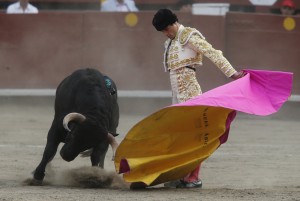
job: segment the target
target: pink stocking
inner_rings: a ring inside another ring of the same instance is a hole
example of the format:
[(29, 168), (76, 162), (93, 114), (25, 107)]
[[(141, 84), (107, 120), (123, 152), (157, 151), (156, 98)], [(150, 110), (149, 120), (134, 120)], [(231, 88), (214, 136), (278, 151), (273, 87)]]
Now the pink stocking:
[(184, 180), (186, 182), (194, 182), (199, 180), (200, 179), (199, 176), (201, 164), (198, 165), (200, 166), (197, 166), (195, 170), (194, 170), (185, 177)]

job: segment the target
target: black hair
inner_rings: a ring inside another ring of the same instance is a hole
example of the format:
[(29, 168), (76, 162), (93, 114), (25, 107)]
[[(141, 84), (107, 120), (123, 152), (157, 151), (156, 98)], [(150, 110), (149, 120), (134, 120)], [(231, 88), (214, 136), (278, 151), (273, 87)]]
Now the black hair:
[(178, 22), (178, 18), (177, 18), (176, 14), (174, 14), (171, 10), (167, 9), (159, 9), (155, 15), (154, 16), (152, 22), (153, 26), (155, 27), (157, 31), (161, 31), (165, 29), (166, 27), (175, 23), (176, 22)]

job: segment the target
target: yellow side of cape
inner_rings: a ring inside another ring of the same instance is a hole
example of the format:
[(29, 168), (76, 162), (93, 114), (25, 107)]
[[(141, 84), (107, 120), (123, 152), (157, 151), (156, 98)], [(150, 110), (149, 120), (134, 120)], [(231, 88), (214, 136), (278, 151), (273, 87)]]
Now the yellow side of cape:
[(228, 115), (234, 110), (219, 107), (203, 106), (184, 106), (176, 107), (171, 107), (165, 108), (151, 115), (135, 125), (128, 133), (116, 151), (115, 162), (116, 171), (120, 173), (121, 160), (126, 160), (129, 166), (130, 170), (124, 173), (124, 179), (128, 182), (143, 182), (150, 186), (181, 178), (185, 176), (193, 170), (204, 160), (208, 157), (220, 146), (220, 142), (219, 138), (223, 135), (226, 130), (226, 122)]

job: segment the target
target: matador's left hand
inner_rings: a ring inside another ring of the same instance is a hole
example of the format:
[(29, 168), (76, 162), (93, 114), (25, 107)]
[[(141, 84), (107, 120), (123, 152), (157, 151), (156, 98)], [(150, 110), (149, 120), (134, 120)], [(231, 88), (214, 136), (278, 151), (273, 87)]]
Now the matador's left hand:
[(232, 75), (231, 78), (236, 80), (237, 79), (244, 77), (246, 74), (245, 72), (241, 71), (239, 72), (237, 72)]

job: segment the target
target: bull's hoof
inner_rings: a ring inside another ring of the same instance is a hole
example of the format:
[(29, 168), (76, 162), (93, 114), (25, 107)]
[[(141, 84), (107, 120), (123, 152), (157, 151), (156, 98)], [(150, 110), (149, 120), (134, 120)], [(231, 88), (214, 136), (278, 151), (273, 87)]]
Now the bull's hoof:
[(34, 178), (30, 179), (28, 179), (24, 181), (24, 184), (32, 186), (42, 186), (43, 185), (43, 181), (42, 180), (38, 180)]

